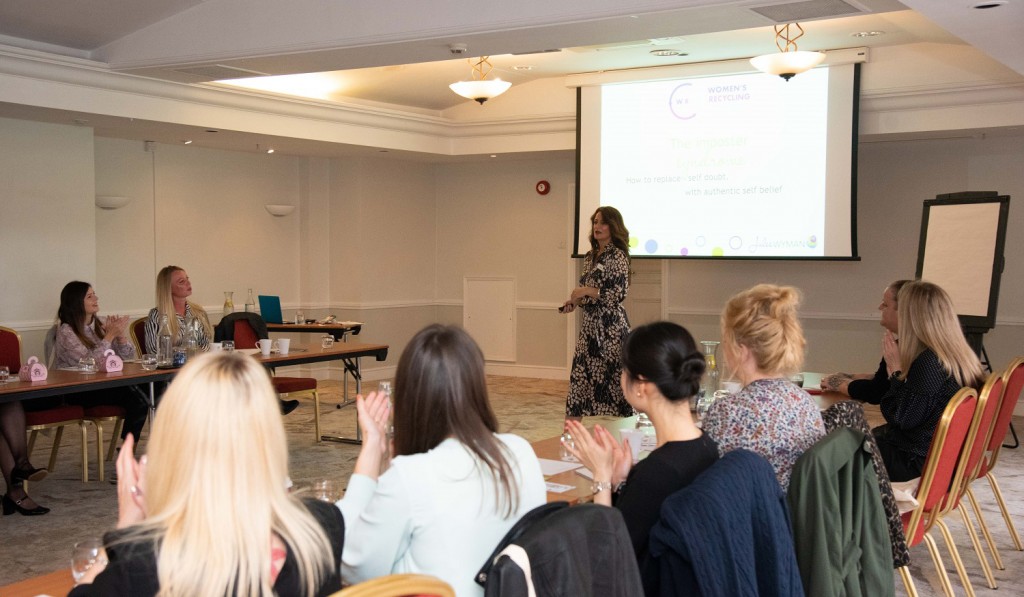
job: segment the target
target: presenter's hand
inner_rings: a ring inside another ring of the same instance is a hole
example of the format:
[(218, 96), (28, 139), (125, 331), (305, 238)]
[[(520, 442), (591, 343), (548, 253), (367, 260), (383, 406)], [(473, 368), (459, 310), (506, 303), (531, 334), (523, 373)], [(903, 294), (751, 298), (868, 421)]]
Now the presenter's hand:
[(570, 300), (578, 305), (582, 299), (588, 297), (593, 298), (597, 298), (599, 295), (598, 289), (586, 286), (582, 286), (574, 289), (570, 296)]
[(559, 307), (559, 312), (565, 314), (573, 312), (576, 308), (576, 304), (570, 300), (565, 302), (562, 306)]

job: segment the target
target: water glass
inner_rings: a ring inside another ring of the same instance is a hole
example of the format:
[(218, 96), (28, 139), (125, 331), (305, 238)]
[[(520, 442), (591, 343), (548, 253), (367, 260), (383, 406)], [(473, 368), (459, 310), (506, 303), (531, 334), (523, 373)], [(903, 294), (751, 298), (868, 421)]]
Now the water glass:
[(234, 341), (229, 340), (225, 340), (221, 342), (223, 352), (230, 352), (234, 351), (235, 347)]
[(79, 360), (79, 369), (84, 372), (97, 372), (97, 367), (96, 362), (94, 358), (90, 356), (86, 356)]
[(4, 365), (0, 365), (0, 383), (4, 383), (8, 381), (10, 375), (10, 371), (8, 366)]
[(144, 370), (149, 371), (155, 370), (157, 367), (157, 355), (148, 353), (142, 355), (141, 360), (141, 365)]
[(803, 374), (798, 372), (790, 376), (789, 380), (798, 387), (803, 388), (804, 378)]
[(560, 460), (568, 462), (578, 462), (578, 460), (569, 448), (575, 448), (574, 440), (571, 434), (567, 431), (561, 436), (560, 443)]
[(100, 562), (105, 565), (107, 563), (104, 556), (102, 541), (98, 538), (90, 538), (74, 544), (71, 560), (71, 568), (73, 577), (76, 585), (82, 580), (90, 568), (98, 562)]
[(301, 311), (296, 311), (294, 321), (294, 323), (298, 325), (306, 323), (305, 322), (304, 313), (300, 310)]
[(320, 479), (313, 482), (312, 489), (312, 495), (316, 500), (332, 503), (337, 502), (340, 498), (340, 490), (332, 480), (326, 479)]
[(325, 334), (321, 340), (321, 347), (327, 349), (332, 348), (335, 341), (333, 336), (329, 335), (330, 334)]

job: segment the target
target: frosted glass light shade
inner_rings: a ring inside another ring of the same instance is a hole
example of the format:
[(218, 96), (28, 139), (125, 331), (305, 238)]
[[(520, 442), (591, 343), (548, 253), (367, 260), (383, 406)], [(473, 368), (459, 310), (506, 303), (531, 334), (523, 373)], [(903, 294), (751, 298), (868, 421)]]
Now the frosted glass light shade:
[(450, 85), (450, 89), (457, 94), (468, 99), (474, 100), (482, 104), (486, 101), (503, 93), (510, 88), (511, 83), (498, 79), (488, 79), (484, 80), (460, 81)]
[(780, 76), (787, 81), (794, 76), (815, 67), (825, 59), (825, 54), (821, 52), (803, 51), (790, 51), (788, 52), (780, 52), (758, 56), (751, 59), (751, 64), (757, 69), (768, 74)]

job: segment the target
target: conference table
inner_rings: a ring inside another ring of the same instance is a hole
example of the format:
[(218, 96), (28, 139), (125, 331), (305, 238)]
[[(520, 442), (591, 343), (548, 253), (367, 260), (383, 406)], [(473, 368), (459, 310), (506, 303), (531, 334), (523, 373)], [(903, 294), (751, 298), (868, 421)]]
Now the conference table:
[(38, 576), (0, 587), (0, 596), (7, 597), (34, 597), (42, 595), (47, 595), (57, 597), (66, 595), (74, 587), (74, 583), (70, 568), (63, 568), (53, 572)]
[(363, 324), (359, 322), (353, 322), (349, 321), (330, 323), (328, 324), (308, 321), (300, 324), (288, 323), (266, 323), (268, 332), (289, 333), (325, 333), (329, 334), (337, 341), (346, 341), (349, 334), (354, 335), (358, 335), (361, 331)]
[[(111, 373), (104, 372), (86, 373), (56, 369), (51, 369), (46, 380), (34, 382), (18, 380), (0, 384), (0, 403), (33, 399), (108, 388), (172, 380), (178, 369), (159, 369), (146, 371), (137, 363), (124, 363), (124, 371)], [(257, 352), (251, 356), (268, 368), (368, 357), (373, 357), (378, 361), (386, 360), (389, 345), (355, 342), (335, 343), (331, 348), (323, 348), (319, 343), (313, 344), (293, 343), (288, 354), (273, 354), (264, 357)]]
[[(545, 480), (548, 484), (547, 501), (567, 501), (572, 504), (592, 502), (591, 479), (582, 475), (575, 469), (545, 476)], [(820, 375), (812, 374), (805, 374), (805, 388), (812, 392), (811, 396), (822, 411), (839, 402), (850, 398), (838, 392), (816, 390), (820, 381)], [(530, 443), (539, 459), (554, 461), (560, 461), (560, 435)], [(635, 416), (616, 420), (604, 425), (617, 436), (616, 429), (633, 429), (637, 420)], [(808, 377), (814, 382), (813, 387), (807, 383)], [(550, 491), (553, 486), (562, 491)]]

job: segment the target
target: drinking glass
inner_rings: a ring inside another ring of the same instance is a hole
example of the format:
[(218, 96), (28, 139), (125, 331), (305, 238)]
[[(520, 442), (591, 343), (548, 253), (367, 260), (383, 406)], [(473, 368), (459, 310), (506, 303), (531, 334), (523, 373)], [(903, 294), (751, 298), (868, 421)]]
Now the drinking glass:
[(294, 321), (295, 324), (304, 324), (305, 322), (304, 313), (301, 311), (296, 311)]
[(332, 503), (337, 502), (340, 497), (340, 493), (339, 489), (332, 480), (326, 479), (318, 479), (312, 483), (312, 495), (316, 500)]
[(102, 541), (98, 538), (89, 538), (75, 544), (73, 548), (71, 560), (71, 568), (73, 577), (76, 585), (82, 580), (89, 569), (99, 561), (106, 565), (104, 555)]
[(575, 448), (574, 440), (571, 434), (567, 431), (561, 436), (560, 445), (560, 458), (562, 461), (573, 462), (578, 462), (578, 459), (574, 456), (569, 448), (571, 447)]
[(234, 351), (235, 347), (235, 342), (228, 340), (226, 340), (221, 343), (222, 345), (222, 350), (225, 352), (230, 352)]
[(798, 372), (792, 375), (789, 379), (793, 383), (798, 387), (803, 388), (804, 379), (803, 374)]
[(321, 344), (322, 348), (332, 348), (335, 341), (333, 336), (329, 335), (330, 334), (325, 334), (321, 340)]
[(97, 372), (97, 366), (94, 357), (87, 356), (83, 357), (79, 360), (79, 369), (84, 372)]
[(10, 373), (8, 366), (4, 365), (0, 365), (0, 383), (4, 383), (8, 381)]
[(141, 364), (143, 369), (149, 371), (157, 369), (157, 355), (149, 353), (142, 355), (141, 360)]

